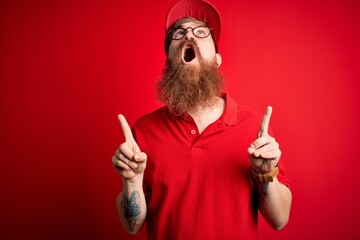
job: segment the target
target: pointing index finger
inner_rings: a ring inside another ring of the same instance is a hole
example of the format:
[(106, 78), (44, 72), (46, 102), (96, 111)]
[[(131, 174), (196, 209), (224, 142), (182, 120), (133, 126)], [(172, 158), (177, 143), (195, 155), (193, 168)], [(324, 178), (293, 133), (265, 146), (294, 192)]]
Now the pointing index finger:
[(134, 141), (134, 140), (131, 129), (125, 118), (122, 114), (119, 114), (118, 117), (122, 130), (123, 133), (125, 138), (125, 141)]
[(269, 105), (266, 109), (261, 122), (260, 127), (259, 137), (261, 137), (267, 135), (268, 135), (268, 131), (270, 120), (270, 119), (272, 112), (272, 107), (270, 106)]

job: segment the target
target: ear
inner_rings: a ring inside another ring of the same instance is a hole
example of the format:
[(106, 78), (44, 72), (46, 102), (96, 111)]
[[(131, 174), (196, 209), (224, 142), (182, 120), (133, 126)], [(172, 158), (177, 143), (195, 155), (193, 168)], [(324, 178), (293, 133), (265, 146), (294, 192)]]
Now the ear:
[(216, 62), (218, 66), (219, 68), (222, 63), (222, 58), (220, 54), (216, 53)]

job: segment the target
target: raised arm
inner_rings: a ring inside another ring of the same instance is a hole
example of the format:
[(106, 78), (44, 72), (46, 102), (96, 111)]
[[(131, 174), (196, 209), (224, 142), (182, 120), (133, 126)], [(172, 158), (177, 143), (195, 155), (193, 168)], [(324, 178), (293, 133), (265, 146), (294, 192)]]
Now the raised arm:
[[(279, 180), (275, 176), (271, 182), (254, 181), (258, 192), (259, 210), (269, 224), (271, 226), (275, 229), (280, 230), (288, 223), (292, 199), (291, 191), (288, 187), (278, 181)], [(248, 150), (249, 155), (254, 174), (261, 175), (267, 174), (276, 175), (277, 171), (278, 171), (277, 167), (281, 154), (278, 143), (268, 134), (268, 130), (272, 109), (271, 107), (267, 107), (260, 125), (260, 131), (258, 137), (250, 146)]]
[(133, 136), (129, 125), (123, 115), (119, 115), (118, 117), (125, 138), (125, 142), (121, 144), (115, 153), (112, 159), (112, 162), (116, 170), (122, 177), (123, 186), (122, 191), (118, 196), (116, 201), (119, 217), (123, 226), (129, 233), (134, 234), (140, 230), (145, 221), (147, 212), (146, 211), (147, 207), (142, 185), (143, 187), (143, 181), (144, 171), (146, 167), (147, 155), (143, 152), (141, 152)]

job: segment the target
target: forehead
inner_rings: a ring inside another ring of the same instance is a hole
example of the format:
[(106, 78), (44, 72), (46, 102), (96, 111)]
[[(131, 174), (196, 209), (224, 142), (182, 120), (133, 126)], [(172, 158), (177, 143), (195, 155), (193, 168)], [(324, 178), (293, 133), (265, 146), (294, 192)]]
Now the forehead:
[(179, 27), (183, 28), (192, 27), (201, 26), (205, 26), (205, 24), (199, 21), (192, 21), (190, 22), (182, 23)]
[(196, 20), (188, 20), (190, 21), (186, 21), (180, 24), (180, 27), (188, 27), (201, 26), (205, 26), (206, 24), (204, 22)]

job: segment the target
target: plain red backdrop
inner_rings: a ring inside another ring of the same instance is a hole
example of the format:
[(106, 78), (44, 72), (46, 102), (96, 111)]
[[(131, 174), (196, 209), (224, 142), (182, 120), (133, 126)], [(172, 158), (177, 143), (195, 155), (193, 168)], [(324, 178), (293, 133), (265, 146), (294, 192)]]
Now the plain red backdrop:
[[(120, 226), (115, 207), (115, 199), (121, 188), (121, 181), (111, 165), (111, 157), (123, 139), (116, 115), (123, 112), (130, 123), (159, 106), (154, 93), (154, 84), (159, 79), (165, 59), (163, 44), (165, 15), (175, 0), (101, 1), (35, 1), (1, 1), (0, 6), (0, 184), (0, 239), (145, 239), (144, 230), (140, 235), (133, 237), (125, 233)], [(222, 70), (227, 82), (227, 90), (240, 103), (261, 111), (269, 104), (274, 108), (271, 124), (281, 147), (293, 193), (293, 205), (289, 224), (282, 232), (271, 230), (261, 219), (259, 227), (259, 239), (359, 239), (358, 221), (360, 196), (358, 186), (360, 165), (357, 152), (359, 141), (359, 107), (360, 5), (358, 1), (343, 0), (323, 1), (306, 0), (302, 1), (240, 1), (212, 0), (221, 13), (223, 25), (219, 48), (223, 58)]]

